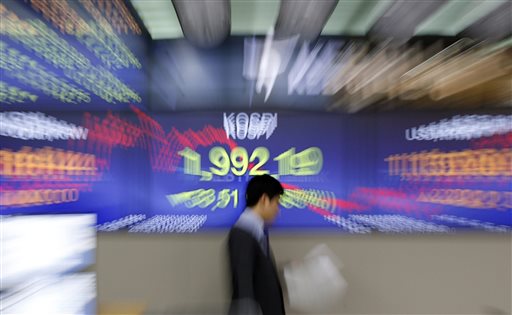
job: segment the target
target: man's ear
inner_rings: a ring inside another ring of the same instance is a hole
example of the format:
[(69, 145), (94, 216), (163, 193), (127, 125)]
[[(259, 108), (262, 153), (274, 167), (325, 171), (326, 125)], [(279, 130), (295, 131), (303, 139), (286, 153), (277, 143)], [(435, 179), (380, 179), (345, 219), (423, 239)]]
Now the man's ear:
[(262, 194), (259, 201), (264, 205), (268, 205), (268, 204), (270, 200), (267, 194)]

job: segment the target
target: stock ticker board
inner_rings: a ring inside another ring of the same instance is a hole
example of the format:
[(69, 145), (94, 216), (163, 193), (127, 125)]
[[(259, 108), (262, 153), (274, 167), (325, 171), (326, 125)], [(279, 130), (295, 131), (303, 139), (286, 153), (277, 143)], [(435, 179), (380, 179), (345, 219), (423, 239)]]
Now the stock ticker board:
[[(278, 178), (286, 189), (281, 201), (281, 213), (273, 227), (281, 230), (324, 231), (347, 233), (448, 233), (464, 229), (507, 233), (511, 230), (512, 124), (510, 115), (438, 113), (359, 115), (348, 116), (319, 114), (260, 112), (156, 113), (149, 111), (147, 69), (159, 68), (163, 63), (146, 64), (148, 38), (125, 2), (121, 0), (104, 1), (94, 0), (62, 1), (35, 0), (25, 1), (3, 0), (0, 4), (0, 105), (0, 180), (0, 210), (2, 215), (96, 213), (98, 230), (150, 233), (209, 231), (231, 227), (245, 206), (245, 184), (252, 175), (268, 174)], [(187, 97), (206, 98), (206, 93), (226, 91), (220, 84), (204, 88), (204, 83), (216, 80), (200, 80), (187, 68), (172, 68), (171, 73), (190, 74), (191, 87), (185, 90)], [(153, 94), (154, 103), (178, 101), (169, 83), (173, 77), (154, 80), (152, 89), (172, 90), (158, 98)], [(189, 56), (188, 49), (170, 49), (165, 42), (156, 55), (167, 61), (167, 53)], [(212, 74), (233, 58), (202, 62)], [(177, 57), (173, 64), (180, 66), (187, 62)], [(224, 95), (218, 94), (212, 100), (224, 100)], [(226, 51), (218, 50), (218, 56), (226, 56)]]
[(401, 115), (397, 114), (357, 116), (264, 112), (228, 112), (151, 114), (131, 105), (131, 112), (78, 112), (54, 113), (11, 111), (1, 113), (1, 212), (5, 215), (72, 213), (97, 213), (99, 230), (151, 233), (207, 231), (230, 228), (245, 207), (245, 185), (252, 175), (267, 174), (278, 178), (286, 190), (281, 200), (281, 211), (273, 227), (280, 230), (323, 231), (347, 233), (451, 233), (458, 230), (479, 230), (491, 232), (510, 232), (512, 201), (511, 183), (512, 160), (510, 115), (457, 115), (447, 114)]
[(2, 57), (0, 64), (0, 103), (18, 109), (26, 109), (78, 111), (106, 109), (119, 110), (127, 109), (130, 103), (142, 108), (146, 107), (146, 53), (148, 38), (144, 33), (123, 0), (104, 1), (94, 0), (60, 1), (34, 0), (27, 1), (3, 0), (0, 4), (0, 53)]

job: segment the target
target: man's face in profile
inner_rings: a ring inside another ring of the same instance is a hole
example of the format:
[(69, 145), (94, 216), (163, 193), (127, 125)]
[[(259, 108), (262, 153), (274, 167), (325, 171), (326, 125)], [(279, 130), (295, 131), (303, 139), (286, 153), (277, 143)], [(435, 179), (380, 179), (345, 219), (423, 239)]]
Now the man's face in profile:
[(267, 223), (272, 223), (275, 219), (276, 217), (279, 213), (279, 207), (280, 195), (275, 196), (271, 199), (268, 198), (268, 196), (264, 195), (263, 198), (265, 212), (264, 221)]

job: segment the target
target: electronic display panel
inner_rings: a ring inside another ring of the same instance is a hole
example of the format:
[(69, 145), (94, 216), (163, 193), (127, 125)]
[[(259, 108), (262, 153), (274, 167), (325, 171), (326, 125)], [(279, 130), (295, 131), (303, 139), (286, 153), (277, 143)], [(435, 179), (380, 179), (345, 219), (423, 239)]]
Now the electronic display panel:
[(2, 112), (2, 147), (0, 153), (2, 186), (0, 204), (3, 214), (94, 212), (98, 215), (98, 230), (154, 233), (203, 231), (229, 228), (245, 208), (245, 185), (252, 175), (268, 174), (277, 178), (286, 189), (281, 201), (281, 211), (273, 228), (284, 230), (321, 230), (348, 233), (370, 233), (374, 231), (397, 233), (448, 233), (461, 229), (508, 232), (511, 226), (511, 115), (496, 114), (348, 115), (289, 113), (268, 111), (181, 113), (149, 113), (131, 105), (131, 112), (86, 112), (82, 113)]

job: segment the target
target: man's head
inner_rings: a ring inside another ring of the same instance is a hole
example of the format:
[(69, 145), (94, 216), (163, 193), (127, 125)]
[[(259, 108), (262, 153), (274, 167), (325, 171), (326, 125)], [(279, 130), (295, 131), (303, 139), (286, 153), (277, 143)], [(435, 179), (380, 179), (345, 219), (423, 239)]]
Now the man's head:
[(262, 175), (258, 176), (254, 176), (249, 182), (246, 191), (246, 205), (254, 210), (258, 214), (259, 214), (266, 223), (269, 223), (273, 221), (279, 212), (279, 201), (280, 197), (284, 192), (282, 185), (274, 177), (267, 175)]

